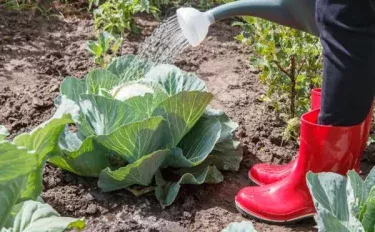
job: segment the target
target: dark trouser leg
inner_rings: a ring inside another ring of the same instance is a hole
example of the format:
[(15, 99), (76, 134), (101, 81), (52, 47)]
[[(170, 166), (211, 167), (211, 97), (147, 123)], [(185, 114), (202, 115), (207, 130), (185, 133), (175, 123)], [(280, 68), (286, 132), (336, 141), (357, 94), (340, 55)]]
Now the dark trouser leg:
[(319, 118), (319, 124), (338, 126), (350, 126), (358, 124), (364, 121), (370, 109), (374, 98), (375, 88), (375, 0), (317, 0), (316, 20), (321, 34), (320, 38), (323, 48), (324, 62), (321, 111)]

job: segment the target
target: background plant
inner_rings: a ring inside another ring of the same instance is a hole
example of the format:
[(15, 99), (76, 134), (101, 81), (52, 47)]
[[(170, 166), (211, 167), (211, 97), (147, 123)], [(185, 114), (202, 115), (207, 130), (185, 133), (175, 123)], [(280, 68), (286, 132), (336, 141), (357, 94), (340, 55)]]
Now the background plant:
[(122, 44), (123, 39), (119, 36), (115, 36), (107, 32), (104, 31), (99, 33), (98, 40), (96, 41), (89, 41), (87, 46), (88, 50), (94, 57), (94, 62), (98, 65), (103, 68), (105, 68), (108, 63), (115, 57)]
[(321, 47), (318, 38), (306, 33), (276, 24), (262, 19), (251, 17), (243, 17), (243, 21), (235, 24), (241, 26), (243, 31), (236, 39), (253, 48), (254, 52), (250, 59), (253, 66), (257, 69), (261, 71), (260, 79), (268, 88), (266, 96), (270, 99), (277, 110), (287, 120), (300, 116), (309, 109), (310, 90), (315, 87), (320, 87), (321, 83), (322, 62)]
[(347, 178), (341, 175), (333, 173), (323, 173), (315, 174), (310, 171), (307, 175), (307, 180), (310, 191), (313, 198), (315, 207), (317, 211), (316, 219), (319, 231), (331, 231), (354, 232), (360, 231), (371, 232), (375, 231), (375, 169), (374, 167), (364, 182), (355, 171), (350, 171)]
[[(149, 0), (108, 0), (97, 6), (99, 7), (93, 11), (94, 18), (94, 24), (97, 30), (101, 31), (105, 31), (117, 35), (123, 35), (126, 31), (139, 32), (138, 28), (134, 25), (134, 15), (141, 12), (152, 13), (155, 17), (159, 11), (158, 9), (150, 4)], [(93, 4), (98, 4), (99, 2), (90, 1), (90, 5)]]

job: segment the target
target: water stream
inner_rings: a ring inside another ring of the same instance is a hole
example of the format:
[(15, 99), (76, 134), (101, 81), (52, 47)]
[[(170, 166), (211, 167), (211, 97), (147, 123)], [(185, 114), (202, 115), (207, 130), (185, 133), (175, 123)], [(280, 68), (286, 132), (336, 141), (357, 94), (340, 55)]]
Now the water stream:
[(188, 42), (184, 36), (178, 22), (177, 16), (176, 15), (167, 19), (159, 25), (149, 37), (145, 41), (142, 45), (138, 54), (139, 57), (143, 59), (147, 59), (158, 64), (159, 63), (172, 63), (175, 58), (185, 49), (190, 46)]

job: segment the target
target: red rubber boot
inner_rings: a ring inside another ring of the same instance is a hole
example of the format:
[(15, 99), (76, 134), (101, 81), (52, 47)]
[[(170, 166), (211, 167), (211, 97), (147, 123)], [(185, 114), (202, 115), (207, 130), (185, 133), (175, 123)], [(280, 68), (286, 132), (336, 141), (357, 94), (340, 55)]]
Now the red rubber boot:
[[(254, 165), (250, 170), (248, 175), (250, 179), (253, 182), (259, 185), (271, 184), (280, 180), (284, 178), (289, 175), (292, 169), (296, 163), (296, 159), (287, 164), (281, 165), (276, 165), (264, 163)], [(321, 88), (316, 88), (311, 91), (311, 110), (314, 110), (320, 108), (321, 94)]]
[(292, 172), (286, 177), (280, 181), (269, 185), (243, 188), (237, 195), (235, 199), (238, 210), (243, 213), (265, 221), (274, 222), (290, 222), (315, 215), (315, 209), (306, 181), (306, 174), (310, 171), (315, 173), (326, 172), (334, 172), (344, 175), (352, 168), (362, 148), (363, 131), (365, 122), (351, 127), (339, 127), (318, 125), (317, 121), (319, 110), (314, 111), (304, 114), (301, 119), (301, 125), (299, 157), (298, 158)]
[[(259, 185), (271, 184), (280, 180), (284, 178), (289, 175), (291, 171), (296, 164), (296, 160), (295, 160), (287, 164), (281, 165), (275, 165), (264, 163), (254, 165), (250, 170), (248, 175), (251, 180), (255, 183)], [(366, 145), (368, 140), (371, 127), (371, 124), (373, 116), (373, 109), (372, 107), (365, 121), (365, 125), (362, 143), (362, 147), (358, 157), (355, 164), (353, 168), (359, 173), (360, 169), (360, 162), (364, 149), (365, 151)], [(320, 87), (312, 90), (311, 95), (311, 109), (314, 110), (320, 108), (321, 91)]]

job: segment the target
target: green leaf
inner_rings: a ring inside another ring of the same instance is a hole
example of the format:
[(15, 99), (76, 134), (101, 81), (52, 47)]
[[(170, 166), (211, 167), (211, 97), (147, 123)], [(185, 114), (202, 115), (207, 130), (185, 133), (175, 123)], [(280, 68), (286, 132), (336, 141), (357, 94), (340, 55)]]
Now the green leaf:
[(372, 169), (368, 175), (365, 181), (365, 184), (369, 193), (371, 190), (375, 185), (375, 167), (373, 168)]
[(2, 228), (7, 220), (13, 207), (17, 202), (21, 194), (23, 189), (26, 185), (28, 176), (31, 172), (35, 170), (35, 166), (37, 165), (37, 157), (33, 155), (28, 153), (26, 150), (19, 148), (15, 145), (8, 142), (0, 142), (0, 206), (0, 228)]
[(236, 222), (232, 223), (226, 228), (221, 231), (222, 232), (256, 232), (256, 231), (252, 223), (253, 222), (248, 221), (244, 221), (242, 222)]
[(243, 149), (239, 141), (237, 140), (229, 140), (216, 144), (213, 150), (207, 158), (206, 161), (214, 165), (221, 170), (232, 171), (238, 171), (240, 167), (240, 164), (243, 158)]
[(217, 118), (220, 122), (222, 126), (221, 134), (218, 143), (230, 140), (232, 140), (235, 131), (238, 127), (238, 124), (231, 120), (223, 111), (210, 108), (208, 108), (203, 116), (205, 118)]
[(120, 57), (113, 60), (108, 66), (107, 70), (118, 76), (121, 80), (123, 84), (124, 83), (134, 80), (137, 80), (144, 77), (145, 73), (147, 73), (150, 68), (150, 67), (154, 65), (149, 61), (145, 61), (140, 59), (136, 56), (134, 55), (127, 55)]
[(86, 84), (87, 88), (87, 93), (90, 94), (99, 94), (101, 88), (110, 90), (116, 86), (120, 83), (120, 78), (109, 71), (100, 69), (96, 69), (88, 73), (85, 77)]
[(184, 91), (179, 93), (168, 98), (160, 104), (158, 106), (155, 110), (153, 114), (155, 116), (163, 116), (167, 121), (169, 129), (169, 136), (172, 140), (170, 146), (173, 147), (177, 145), (181, 140), (193, 127), (205, 111), (206, 108), (213, 98), (213, 94), (196, 91), (188, 92)]
[(64, 95), (60, 95), (59, 98), (59, 102), (58, 107), (53, 116), (53, 118), (60, 118), (64, 115), (70, 115), (73, 121), (75, 122), (79, 121), (80, 111), (80, 110), (79, 106), (75, 102)]
[(9, 133), (5, 126), (1, 125), (0, 126), (0, 142), (5, 139), (5, 136), (6, 138), (9, 134)]
[(101, 189), (101, 190), (106, 192), (129, 187), (136, 184), (139, 185), (146, 186), (150, 185), (153, 179), (155, 174), (159, 169), (164, 162), (167, 157), (171, 155), (171, 150), (161, 150), (153, 153), (149, 155), (145, 156), (133, 163), (114, 171), (112, 171), (108, 168), (102, 171), (99, 177), (98, 185)]
[(145, 76), (145, 80), (153, 82), (158, 84), (164, 87), (165, 91), (170, 95), (174, 95), (182, 91), (199, 91), (206, 92), (207, 90), (204, 82), (199, 79), (196, 75), (189, 73), (184, 72), (175, 66), (167, 64), (159, 64), (159, 65), (152, 67), (149, 71)]
[(114, 36), (111, 34), (105, 31), (101, 31), (103, 32), (100, 32), (98, 40), (99, 42), (100, 47), (102, 48), (104, 53), (108, 52), (109, 46), (112, 40), (114, 40)]
[(330, 212), (328, 210), (322, 209), (319, 213), (319, 218), (321, 218), (321, 222), (318, 222), (318, 227), (319, 231), (333, 232), (364, 232), (363, 227), (361, 226), (359, 221), (357, 222), (358, 227), (350, 229), (344, 225), (341, 221)]
[(182, 184), (187, 184), (200, 185), (204, 183), (219, 183), (223, 181), (223, 177), (219, 170), (214, 166), (208, 166), (196, 168), (195, 172), (191, 173), (186, 173), (182, 175), (180, 179), (176, 182), (169, 182), (165, 180), (160, 172), (156, 173), (156, 182), (157, 186), (155, 192), (157, 198), (162, 206), (168, 206), (172, 204), (175, 200), (177, 196)]
[(160, 92), (156, 92), (158, 93), (152, 94), (147, 93), (143, 96), (138, 96), (130, 98), (124, 102), (127, 105), (131, 106), (136, 115), (145, 115), (141, 117), (147, 118), (145, 117), (151, 117), (152, 114), (158, 104), (163, 101), (168, 97), (165, 93)]
[(166, 162), (166, 166), (179, 167), (191, 167), (196, 166), (204, 162), (207, 157), (213, 149), (220, 136), (221, 132), (221, 125), (219, 121), (215, 117), (210, 119), (203, 119), (199, 120), (192, 130), (182, 139), (178, 146), (181, 150), (175, 149), (174, 155), (169, 157)]
[(365, 203), (365, 204), (364, 208), (366, 209), (365, 213), (363, 215), (362, 223), (364, 228), (366, 232), (374, 232), (375, 228), (375, 189), (374, 187), (369, 196), (369, 197)]
[(49, 162), (58, 167), (76, 174), (82, 176), (94, 177), (98, 177), (101, 171), (106, 168), (110, 166), (109, 153), (107, 149), (97, 143), (93, 138), (94, 137), (89, 137), (83, 140), (80, 138), (78, 133), (73, 133), (67, 128), (62, 135), (59, 142), (61, 150), (60, 156), (55, 156), (49, 159)]
[(103, 54), (103, 50), (101, 46), (96, 42), (92, 41), (89, 41), (87, 45), (87, 48), (89, 52), (98, 57), (99, 57)]
[(94, 134), (99, 135), (106, 135), (110, 134), (117, 129), (122, 126), (126, 124), (144, 119), (148, 115), (140, 114), (127, 104), (121, 101), (100, 96), (96, 95), (89, 95), (85, 94), (81, 96), (81, 100), (79, 103), (81, 111), (80, 130), (87, 136)]
[(57, 154), (58, 150), (58, 140), (61, 133), (64, 129), (66, 125), (73, 122), (69, 115), (64, 115), (59, 118), (52, 118), (39, 126), (29, 133), (22, 134), (18, 136), (13, 140), (15, 144), (28, 150), (33, 152), (36, 156), (38, 160), (36, 167), (36, 169), (29, 177), (28, 183), (26, 188), (22, 195), (22, 199), (36, 199), (41, 192), (43, 187), (42, 182), (42, 173), (45, 163), (50, 156)]
[(13, 207), (17, 202), (21, 195), (23, 189), (26, 185), (28, 179), (27, 178), (27, 174), (23, 176), (15, 177), (15, 178), (6, 182), (0, 182), (0, 202), (1, 206), (0, 211), (0, 229), (4, 226), (8, 219), (11, 213)]
[(205, 118), (216, 118), (220, 121), (222, 128), (220, 138), (213, 150), (207, 159), (207, 162), (212, 164), (221, 170), (235, 171), (239, 171), (240, 163), (243, 158), (243, 150), (241, 145), (237, 138), (234, 137), (234, 133), (238, 126), (238, 124), (234, 122), (222, 111), (208, 108), (203, 116)]
[[(347, 193), (347, 181), (345, 177), (335, 173), (324, 173), (314, 174), (310, 171), (307, 175), (308, 186), (314, 202), (317, 213), (317, 220), (319, 231), (362, 231), (356, 229), (361, 227), (361, 224), (358, 219), (349, 212)], [(353, 190), (351, 196), (360, 195), (360, 191)], [(356, 187), (356, 185), (352, 185), (352, 187)]]
[(22, 203), (22, 207), (16, 216), (14, 220), (12, 228), (4, 229), (0, 231), (3, 232), (48, 232), (52, 231), (57, 232), (62, 232), (68, 229), (73, 229), (73, 228), (81, 230), (85, 227), (85, 222), (82, 220), (73, 219), (73, 218), (62, 217), (54, 210), (48, 204), (44, 204), (36, 201), (27, 201)]
[(365, 183), (359, 175), (354, 171), (350, 171), (348, 174), (347, 193), (349, 211), (353, 216), (357, 217), (359, 214), (363, 205), (367, 198), (369, 193), (365, 185)]
[(153, 117), (142, 121), (129, 124), (123, 126), (119, 128), (111, 134), (107, 136), (107, 135), (98, 136), (97, 141), (109, 149), (115, 152), (129, 163), (134, 163), (144, 156), (164, 147), (168, 140), (165, 135), (161, 133), (162, 124), (165, 120), (161, 117)]
[(316, 206), (318, 211), (322, 208), (326, 209), (341, 221), (348, 221), (349, 217), (348, 205), (347, 200), (346, 191), (346, 187), (347, 181), (345, 177), (338, 174), (330, 173), (321, 173), (317, 175), (309, 172), (307, 176), (308, 184)]
[(77, 103), (79, 102), (79, 96), (87, 92), (87, 89), (85, 80), (78, 79), (74, 77), (66, 77), (62, 83), (60, 89), (60, 94), (63, 95)]

